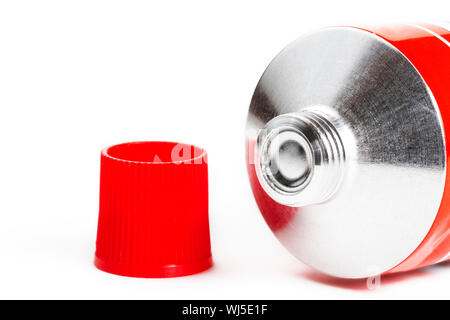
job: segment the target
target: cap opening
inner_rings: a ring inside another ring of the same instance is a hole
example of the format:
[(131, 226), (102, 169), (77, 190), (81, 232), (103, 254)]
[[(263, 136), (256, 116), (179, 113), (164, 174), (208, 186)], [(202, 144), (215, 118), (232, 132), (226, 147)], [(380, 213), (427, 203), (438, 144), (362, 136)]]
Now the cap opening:
[(172, 142), (146, 141), (142, 142), (133, 142), (120, 144), (112, 146), (102, 151), (104, 155), (118, 160), (134, 162), (151, 163), (177, 163), (190, 162), (202, 159), (205, 153), (204, 149), (200, 148), (196, 146), (187, 144)]

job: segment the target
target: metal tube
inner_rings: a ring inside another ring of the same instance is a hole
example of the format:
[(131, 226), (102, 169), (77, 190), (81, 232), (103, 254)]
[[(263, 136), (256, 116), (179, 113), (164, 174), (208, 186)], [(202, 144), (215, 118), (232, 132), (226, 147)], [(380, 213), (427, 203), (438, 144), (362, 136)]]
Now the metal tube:
[(382, 26), (370, 28), (334, 27), (301, 37), (283, 50), (270, 64), (259, 81), (250, 105), (246, 134), (248, 169), (254, 195), (263, 216), (276, 236), (293, 255), (314, 268), (331, 275), (348, 278), (361, 278), (388, 272), (405, 271), (447, 259), (450, 248), (450, 191), (448, 163), (450, 128), (450, 32), (442, 26), (420, 24)]

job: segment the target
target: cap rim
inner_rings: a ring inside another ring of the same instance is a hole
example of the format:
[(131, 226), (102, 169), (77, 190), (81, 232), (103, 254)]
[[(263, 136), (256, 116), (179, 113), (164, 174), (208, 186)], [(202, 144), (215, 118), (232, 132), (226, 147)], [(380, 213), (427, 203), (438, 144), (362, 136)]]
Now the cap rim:
[(127, 277), (142, 278), (161, 278), (180, 277), (200, 273), (209, 269), (213, 266), (212, 254), (208, 257), (193, 263), (179, 264), (173, 264), (157, 266), (151, 264), (147, 265), (111, 262), (95, 256), (94, 263), (97, 269), (108, 273)]

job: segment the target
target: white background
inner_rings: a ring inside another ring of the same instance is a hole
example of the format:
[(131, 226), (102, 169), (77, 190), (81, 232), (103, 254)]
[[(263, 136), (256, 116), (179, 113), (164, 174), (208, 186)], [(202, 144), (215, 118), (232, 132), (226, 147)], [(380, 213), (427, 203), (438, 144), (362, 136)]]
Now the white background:
[[(191, 1), (3, 1), (0, 5), (0, 196), (0, 298), (193, 298), (253, 299), (345, 298), (450, 298), (450, 263), (444, 264), (405, 274), (383, 277), (380, 289), (367, 291), (365, 281), (333, 279), (316, 273), (291, 257), (270, 232), (259, 213), (248, 185), (244, 156), (244, 129), (249, 101), (257, 81), (270, 60), (287, 44), (303, 33), (328, 25), (372, 24), (385, 22), (450, 20), (450, 5), (449, 1), (242, 1)], [(215, 267), (207, 272), (189, 277), (169, 279), (138, 279), (115, 276), (97, 270), (93, 265), (98, 207), (99, 163), (101, 149), (112, 144), (136, 140), (170, 140), (197, 144), (206, 148), (209, 154), (210, 178), (210, 219)]]

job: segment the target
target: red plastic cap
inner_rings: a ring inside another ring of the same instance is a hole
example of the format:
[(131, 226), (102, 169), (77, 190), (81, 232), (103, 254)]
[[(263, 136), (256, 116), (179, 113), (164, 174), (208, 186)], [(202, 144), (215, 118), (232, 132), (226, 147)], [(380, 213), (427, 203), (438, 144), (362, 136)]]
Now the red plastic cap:
[(116, 145), (103, 150), (101, 154), (100, 203), (95, 262), (96, 267), (104, 271), (120, 275), (136, 277), (170, 277), (183, 276), (203, 271), (212, 266), (208, 214), (208, 180), (207, 157), (205, 150), (194, 146), (169, 142), (134, 142)]

